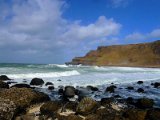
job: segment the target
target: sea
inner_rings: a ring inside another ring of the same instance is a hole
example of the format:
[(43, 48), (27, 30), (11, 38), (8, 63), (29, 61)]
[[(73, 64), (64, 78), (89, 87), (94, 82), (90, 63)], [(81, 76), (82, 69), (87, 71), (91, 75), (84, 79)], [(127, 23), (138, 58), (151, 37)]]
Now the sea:
[[(22, 83), (26, 82), (25, 83), (29, 84), (32, 79), (35, 78), (41, 78), (46, 82), (53, 82), (55, 88), (55, 92), (59, 87), (60, 86), (66, 86), (68, 85), (73, 86), (80, 89), (85, 87), (89, 85), (94, 86), (99, 88), (99, 91), (95, 92), (96, 93), (88, 94), (92, 97), (97, 100), (100, 100), (101, 98), (108, 97), (112, 95), (105, 92), (106, 87), (112, 84), (116, 85), (118, 87), (115, 91), (114, 95), (119, 95), (124, 98), (131, 97), (137, 98), (142, 97), (146, 97), (154, 99), (156, 103), (156, 105), (160, 106), (160, 88), (155, 88), (150, 84), (156, 82), (160, 82), (160, 68), (149, 68), (127, 67), (106, 67), (90, 66), (76, 65), (54, 64), (0, 64), (0, 75), (6, 75), (10, 78), (11, 78), (13, 82)], [(40, 90), (48, 94), (53, 98), (57, 98), (56, 93), (48, 91), (46, 86), (44, 85), (39, 87)], [(143, 93), (138, 93), (137, 90), (139, 88), (143, 88), (145, 92)], [(125, 88), (129, 86), (133, 86), (135, 90), (128, 90)], [(144, 83), (139, 85), (136, 81), (143, 81)]]

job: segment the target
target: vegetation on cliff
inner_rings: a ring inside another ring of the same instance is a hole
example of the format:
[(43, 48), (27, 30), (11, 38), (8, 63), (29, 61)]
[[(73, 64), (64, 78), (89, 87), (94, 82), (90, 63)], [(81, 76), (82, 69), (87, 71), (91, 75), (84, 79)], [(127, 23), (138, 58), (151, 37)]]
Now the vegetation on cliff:
[(76, 57), (72, 60), (73, 61), (67, 64), (69, 64), (78, 65), (76, 64), (89, 65), (108, 66), (128, 66), (137, 67), (135, 66), (142, 67), (160, 67), (160, 40), (157, 41), (148, 43), (133, 44), (125, 45), (101, 46), (96, 49), (98, 50), (93, 50), (88, 53), (83, 57)]

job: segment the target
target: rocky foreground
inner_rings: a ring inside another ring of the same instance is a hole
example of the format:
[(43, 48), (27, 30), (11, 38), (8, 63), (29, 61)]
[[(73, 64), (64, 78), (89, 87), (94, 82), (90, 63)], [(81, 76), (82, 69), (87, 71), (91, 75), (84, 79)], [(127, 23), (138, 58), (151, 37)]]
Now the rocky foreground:
[(89, 52), (83, 57), (76, 57), (70, 62), (69, 62), (65, 64), (79, 65), (77, 64), (88, 65), (107, 66), (121, 66), (140, 67), (160, 67), (160, 40), (157, 41), (149, 43), (134, 44), (124, 45), (103, 46), (100, 47), (99, 46), (97, 50), (93, 50)]
[[(35, 86), (40, 86), (44, 84), (47, 86), (50, 91), (54, 90), (54, 86), (52, 82), (45, 83), (41, 78), (35, 78), (31, 80), (30, 84), (21, 83), (10, 86), (11, 83), (9, 78), (5, 75), (1, 75), (0, 78), (0, 120), (160, 120), (160, 106), (154, 107), (154, 100), (150, 98), (143, 98), (135, 99), (130, 97), (126, 99), (118, 95), (113, 96), (106, 98), (102, 98), (101, 101), (96, 101), (92, 98), (88, 97), (79, 90), (71, 86), (60, 86), (58, 90), (59, 100), (50, 100), (49, 96), (43, 93), (36, 91)], [(113, 83), (104, 90), (109, 94), (113, 93), (117, 87)], [(100, 90), (96, 87), (92, 86), (87, 86), (87, 90), (94, 92)], [(160, 89), (160, 82), (156, 82), (150, 85), (156, 89)], [(129, 86), (125, 89), (133, 90), (135, 86)], [(143, 92), (145, 91), (141, 88), (136, 91), (139, 92)], [(137, 84), (143, 84), (143, 81), (138, 81)]]

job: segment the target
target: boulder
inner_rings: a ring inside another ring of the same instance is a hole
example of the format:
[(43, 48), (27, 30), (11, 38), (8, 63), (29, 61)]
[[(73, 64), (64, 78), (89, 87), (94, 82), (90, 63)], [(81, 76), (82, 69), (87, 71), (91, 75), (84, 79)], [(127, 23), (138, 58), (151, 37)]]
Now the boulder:
[(59, 88), (61, 89), (58, 89), (58, 94), (63, 95), (64, 91), (63, 88)]
[(11, 87), (12, 89), (12, 87), (21, 88), (31, 88), (30, 85), (21, 83), (20, 84), (16, 84)]
[(139, 99), (138, 99), (136, 104), (138, 108), (144, 108), (142, 109), (148, 108), (152, 108), (154, 104), (154, 103), (153, 99), (143, 98)]
[(72, 86), (66, 86), (64, 92), (64, 97), (69, 97), (70, 98), (75, 96), (76, 94), (76, 89)]
[(4, 88), (8, 89), (9, 87), (10, 86), (6, 83), (2, 81), (0, 81), (0, 88)]
[(159, 88), (160, 87), (160, 83), (159, 82), (155, 82), (155, 83), (150, 84), (154, 86), (154, 88)]
[(144, 89), (140, 88), (138, 88), (137, 91), (139, 93), (144, 93)]
[(51, 82), (47, 82), (45, 85), (45, 86), (52, 85), (54, 84)]
[(76, 111), (78, 114), (84, 115), (88, 115), (94, 113), (98, 107), (99, 106), (97, 102), (91, 98), (87, 97), (86, 97), (82, 99), (78, 105)]
[(137, 84), (143, 84), (143, 81), (138, 81)]
[(111, 103), (115, 101), (116, 100), (112, 97), (108, 98), (102, 98), (101, 101), (101, 105), (107, 107), (111, 105)]
[(130, 86), (129, 85), (126, 89), (130, 90), (134, 90), (134, 87)]
[(132, 108), (127, 110), (123, 113), (123, 117), (125, 117), (122, 119), (127, 120), (145, 120), (145, 119), (147, 112), (146, 110), (136, 109), (133, 108), (132, 110)]
[(1, 75), (0, 78), (0, 80), (4, 81), (7, 80), (12, 80), (5, 75)]
[(106, 92), (114, 93), (115, 89), (116, 88), (118, 88), (114, 85), (112, 85), (106, 88)]
[(44, 81), (42, 79), (38, 78), (33, 78), (30, 83), (30, 85), (43, 85), (44, 83)]
[(45, 94), (40, 92), (35, 91), (29, 88), (17, 88), (13, 87), (13, 88), (2, 90), (4, 91), (0, 91), (0, 97), (4, 99), (7, 99), (14, 102), (19, 112), (21, 112), (27, 107), (33, 104), (41, 102), (50, 100), (48, 96), (48, 95)]
[(54, 86), (48, 86), (48, 90), (54, 90)]
[(41, 106), (40, 110), (41, 112), (41, 114), (46, 115), (50, 115), (48, 116), (53, 115), (62, 107), (62, 106), (60, 102), (56, 101), (49, 101), (45, 103)]
[(15, 115), (17, 111), (16, 112), (16, 107), (15, 103), (7, 99), (0, 98), (0, 120), (9, 120), (13, 119), (13, 118)]
[(98, 88), (93, 86), (87, 86), (87, 89), (93, 91), (98, 91)]

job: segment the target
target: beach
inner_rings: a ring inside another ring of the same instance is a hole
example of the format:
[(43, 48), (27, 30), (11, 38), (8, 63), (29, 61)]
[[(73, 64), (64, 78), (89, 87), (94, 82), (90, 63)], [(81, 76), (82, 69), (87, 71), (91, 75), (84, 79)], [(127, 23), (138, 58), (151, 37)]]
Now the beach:
[[(23, 107), (22, 105), (23, 99), (21, 104), (17, 105), (23, 108), (23, 112), (18, 111), (15, 115), (13, 111), (12, 119), (16, 119), (18, 120), (17, 116), (22, 119), (26, 120), (25, 116), (26, 117), (31, 117), (33, 119), (39, 119), (44, 115), (50, 117), (44, 119), (49, 119), (68, 120), (68, 116), (76, 118), (69, 119), (71, 120), (84, 119), (91, 120), (94, 115), (97, 119), (104, 120), (108, 118), (104, 115), (101, 119), (97, 111), (102, 109), (105, 114), (109, 114), (106, 109), (114, 111), (110, 113), (112, 119), (119, 119), (123, 118), (125, 120), (133, 118), (131, 117), (128, 118), (122, 114), (127, 114), (134, 113), (139, 114), (139, 111), (144, 112), (144, 119), (150, 119), (145, 117), (149, 115), (148, 111), (155, 111), (159, 113), (160, 103), (160, 88), (159, 90), (160, 84), (159, 85), (160, 77), (160, 69), (158, 68), (118, 67), (103, 67), (93, 66), (71, 65), (49, 64), (0, 64), (1, 81), (3, 81), (0, 86), (2, 90), (1, 91), (0, 95), (3, 100), (11, 100), (16, 105), (17, 100), (17, 96), (22, 97), (24, 94), (18, 91), (22, 91), (26, 92), (26, 97), (27, 101)], [(87, 105), (88, 108), (91, 104), (91, 107), (88, 114), (85, 107)], [(12, 100), (7, 93), (11, 93), (14, 99)], [(82, 109), (84, 106), (84, 111), (77, 107), (82, 104)], [(4, 111), (1, 112), (1, 116), (5, 115)], [(28, 96), (33, 96), (35, 95), (38, 97), (30, 97)], [(38, 95), (35, 94), (34, 92), (38, 92)], [(56, 105), (56, 110), (53, 110)], [(47, 115), (52, 114), (52, 117)], [(14, 94), (16, 90), (18, 93)], [(40, 92), (42, 95), (38, 96)], [(137, 119), (141, 120), (138, 116)], [(92, 107), (92, 104), (96, 106)], [(49, 106), (55, 106), (50, 108)], [(0, 108), (5, 108), (5, 106)], [(42, 108), (47, 106), (47, 108)], [(15, 107), (16, 111), (18, 109)], [(5, 78), (5, 80), (1, 80)], [(44, 111), (41, 109), (45, 109)], [(38, 116), (34, 114), (38, 114)]]

